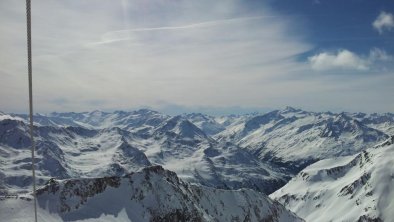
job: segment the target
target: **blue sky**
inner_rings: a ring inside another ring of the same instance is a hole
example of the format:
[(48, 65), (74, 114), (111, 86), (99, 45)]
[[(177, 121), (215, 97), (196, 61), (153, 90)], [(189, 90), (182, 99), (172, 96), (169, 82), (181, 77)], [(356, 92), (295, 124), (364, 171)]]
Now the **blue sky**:
[(283, 15), (299, 15), (305, 22), (308, 28), (308, 40), (317, 45), (317, 50), (345, 48), (357, 53), (368, 53), (371, 47), (384, 48), (387, 52), (392, 54), (394, 49), (393, 38), (394, 40), (394, 32), (385, 32), (381, 34), (371, 26), (372, 23), (381, 12), (393, 13), (394, 5), (394, 1), (386, 0), (381, 1), (359, 0), (352, 0), (342, 1), (338, 0), (324, 1), (299, 1), (284, 0), (280, 1), (271, 1), (271, 6), (276, 10)]
[[(102, 0), (66, 1), (33, 1), (33, 60), (35, 108), (36, 112), (107, 110), (126, 110), (147, 107), (173, 113), (194, 110), (214, 114), (266, 110), (293, 106), (311, 110), (379, 112), (394, 112), (394, 104), (390, 101), (394, 96), (394, 1), (357, 0), (341, 1), (334, 0), (282, 1), (235, 0), (201, 1), (181, 0), (154, 0), (150, 1), (130, 0), (106, 1)], [(3, 0), (0, 4), (0, 72), (0, 110), (8, 112), (27, 112), (25, 16), (23, 1)]]

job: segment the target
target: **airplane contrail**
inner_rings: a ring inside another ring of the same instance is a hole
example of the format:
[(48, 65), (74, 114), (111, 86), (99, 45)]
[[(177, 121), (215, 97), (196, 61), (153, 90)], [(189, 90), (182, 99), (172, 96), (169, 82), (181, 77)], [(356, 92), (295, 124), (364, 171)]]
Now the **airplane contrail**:
[(179, 26), (166, 26), (158, 27), (144, 28), (140, 28), (121, 30), (114, 31), (108, 32), (102, 35), (102, 41), (96, 42), (89, 44), (90, 45), (95, 45), (111, 43), (113, 42), (129, 40), (130, 38), (130, 33), (135, 32), (147, 32), (151, 31), (170, 30), (188, 29), (197, 28), (207, 27), (212, 26), (239, 21), (255, 20), (264, 18), (265, 17), (278, 17), (276, 16), (254, 16), (252, 17), (243, 17), (227, 19), (216, 20), (210, 21), (191, 24)]

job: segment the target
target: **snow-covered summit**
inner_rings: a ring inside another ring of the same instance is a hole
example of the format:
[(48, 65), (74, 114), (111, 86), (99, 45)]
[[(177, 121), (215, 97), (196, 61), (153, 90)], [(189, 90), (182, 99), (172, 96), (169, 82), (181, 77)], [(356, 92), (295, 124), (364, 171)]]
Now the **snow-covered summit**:
[(184, 138), (193, 139), (206, 139), (208, 138), (206, 134), (199, 128), (193, 124), (188, 120), (181, 116), (175, 116), (162, 123), (155, 131), (155, 134), (163, 134), (172, 136), (176, 136)]
[(216, 118), (212, 116), (199, 113), (193, 113), (189, 114), (184, 114), (183, 116), (206, 133), (207, 135), (211, 136), (216, 134), (224, 130), (226, 126), (223, 122), (218, 122), (221, 120), (225, 119), (229, 122), (231, 121), (230, 117), (228, 117)]

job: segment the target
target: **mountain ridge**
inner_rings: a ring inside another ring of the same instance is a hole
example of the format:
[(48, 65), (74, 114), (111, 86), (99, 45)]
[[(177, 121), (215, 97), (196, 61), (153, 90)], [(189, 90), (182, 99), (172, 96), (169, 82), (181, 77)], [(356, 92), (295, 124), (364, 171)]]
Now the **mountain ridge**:
[[(159, 166), (153, 166), (134, 173), (128, 174), (122, 177), (113, 177), (82, 179), (49, 180), (47, 184), (37, 190), (39, 218), (48, 221), (77, 221), (89, 219), (104, 220), (116, 219), (117, 221), (224, 221), (304, 221), (288, 211), (281, 205), (261, 193), (250, 190), (221, 190), (207, 187), (191, 185), (180, 180), (175, 173), (164, 169)], [(0, 210), (3, 219), (25, 219), (26, 210), (16, 211), (8, 206), (19, 206), (28, 205), (31, 199), (28, 194), (20, 197), (10, 197), (0, 201)]]

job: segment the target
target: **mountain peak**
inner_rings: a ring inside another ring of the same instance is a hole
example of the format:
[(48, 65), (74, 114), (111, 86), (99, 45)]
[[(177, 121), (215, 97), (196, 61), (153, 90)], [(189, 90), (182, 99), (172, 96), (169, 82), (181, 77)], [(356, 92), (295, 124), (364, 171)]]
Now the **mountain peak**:
[(192, 119), (196, 121), (209, 121), (209, 119), (207, 115), (200, 113), (192, 113), (188, 114), (184, 114), (182, 115), (189, 119)]
[(105, 114), (109, 114), (107, 113), (99, 110), (95, 110), (93, 111), (92, 111), (88, 114), (95, 116), (101, 116)]
[(289, 112), (297, 112), (302, 110), (289, 106), (286, 106), (284, 110), (282, 111)]
[(207, 138), (206, 134), (203, 131), (188, 120), (182, 116), (178, 115), (178, 116), (173, 117), (168, 120), (162, 124), (163, 125), (156, 130), (156, 131), (162, 133), (166, 133), (171, 132), (176, 134), (177, 135), (188, 138)]

